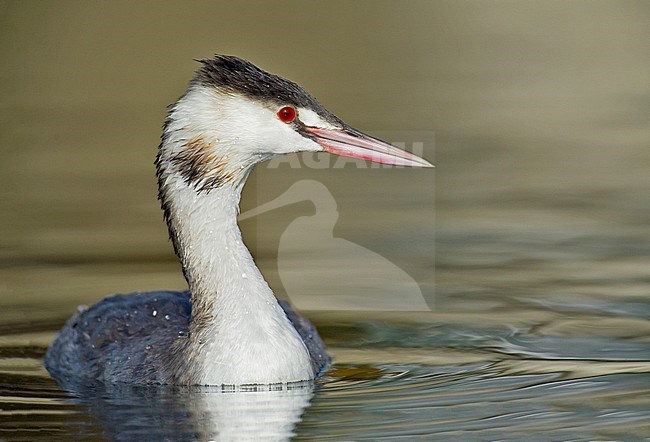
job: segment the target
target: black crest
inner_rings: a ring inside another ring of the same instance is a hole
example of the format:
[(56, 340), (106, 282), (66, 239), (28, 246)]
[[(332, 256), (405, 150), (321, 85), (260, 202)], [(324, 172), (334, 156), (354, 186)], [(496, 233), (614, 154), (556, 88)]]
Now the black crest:
[(339, 119), (328, 111), (311, 95), (300, 86), (288, 80), (262, 70), (251, 63), (235, 56), (218, 55), (211, 59), (199, 60), (202, 64), (193, 78), (192, 83), (204, 86), (211, 86), (224, 91), (263, 101), (273, 102), (281, 106), (285, 104), (311, 109), (325, 119), (335, 123), (341, 123)]

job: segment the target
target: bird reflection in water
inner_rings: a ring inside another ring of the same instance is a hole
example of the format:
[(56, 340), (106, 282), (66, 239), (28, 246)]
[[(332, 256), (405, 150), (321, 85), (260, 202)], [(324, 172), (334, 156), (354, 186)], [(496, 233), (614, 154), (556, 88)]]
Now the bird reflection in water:
[[(124, 384), (99, 384), (92, 386), (65, 386), (74, 397), (71, 402), (85, 408), (88, 414), (95, 418), (102, 434), (112, 440), (275, 440), (279, 441), (288, 440), (294, 435), (295, 427), (300, 420), (314, 393), (315, 385), (311, 380), (283, 385), (257, 385), (232, 387), (206, 386), (139, 386)], [(93, 426), (88, 428), (89, 433), (96, 433), (97, 429)]]

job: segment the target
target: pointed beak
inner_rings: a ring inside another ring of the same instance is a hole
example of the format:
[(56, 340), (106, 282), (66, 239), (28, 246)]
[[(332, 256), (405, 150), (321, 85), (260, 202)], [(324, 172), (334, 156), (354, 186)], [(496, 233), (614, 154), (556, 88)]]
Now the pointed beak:
[(322, 146), (324, 151), (337, 155), (349, 157), (385, 164), (400, 166), (423, 167), (434, 167), (431, 163), (413, 154), (382, 141), (364, 134), (350, 127), (346, 127), (342, 129), (327, 129), (307, 126), (304, 130), (309, 134), (313, 136), (316, 142)]

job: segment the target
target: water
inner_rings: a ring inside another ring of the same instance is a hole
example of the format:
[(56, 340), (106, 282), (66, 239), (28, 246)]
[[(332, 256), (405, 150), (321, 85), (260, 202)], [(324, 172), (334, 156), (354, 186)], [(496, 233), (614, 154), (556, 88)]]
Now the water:
[[(271, 440), (646, 440), (650, 437), (650, 191), (650, 136), (648, 132), (648, 8), (646, 3), (459, 2), (291, 4), (292, 38), (285, 32), (286, 10), (252, 2), (248, 9), (221, 3), (196, 3), (190, 8), (159, 4), (154, 12), (144, 4), (115, 4), (1, 2), (0, 48), (4, 62), (0, 87), (0, 201), (0, 440), (202, 440), (266, 435)], [(184, 287), (155, 199), (152, 161), (166, 104), (177, 98), (194, 66), (190, 59), (218, 52), (239, 54), (303, 84), (348, 123), (414, 148), (422, 141), (425, 156), (437, 164), (436, 171), (359, 168), (354, 164), (323, 169), (286, 163), (258, 169), (244, 192), (243, 211), (274, 200), (300, 180), (313, 180), (326, 188), (242, 222), (244, 235), (269, 281), (279, 294), (296, 290), (296, 273), (308, 292), (288, 294), (315, 321), (335, 361), (322, 380), (281, 391), (226, 392), (213, 388), (135, 388), (124, 386), (67, 391), (50, 379), (40, 361), (54, 334), (79, 304), (90, 304), (111, 293)], [(407, 296), (422, 298), (428, 309), (401, 311)], [(383, 280), (371, 271), (388, 262), (399, 277)], [(341, 256), (331, 244), (348, 247)]]
[(332, 439), (369, 440), (408, 437), (412, 439), (515, 440), (638, 440), (648, 432), (648, 408), (649, 378), (647, 361), (639, 360), (650, 348), (650, 344), (609, 337), (587, 337), (545, 336), (533, 330), (516, 330), (499, 324), (485, 329), (466, 319), (427, 314), (410, 320), (381, 314), (383, 318), (360, 321), (322, 316), (320, 328), (337, 363), (315, 386), (310, 383), (276, 391), (233, 392), (216, 387), (96, 387), (64, 393), (45, 374), (38, 359), (43, 353), (45, 344), (28, 346), (25, 341), (46, 341), (51, 334), (36, 331), (51, 328), (48, 323), (33, 323), (33, 330), (11, 335), (3, 329), (2, 359), (0, 385), (2, 401), (1, 435), (8, 440), (56, 440), (109, 438), (116, 440), (197, 440), (240, 438), (263, 435), (274, 441), (295, 436), (296, 440)]

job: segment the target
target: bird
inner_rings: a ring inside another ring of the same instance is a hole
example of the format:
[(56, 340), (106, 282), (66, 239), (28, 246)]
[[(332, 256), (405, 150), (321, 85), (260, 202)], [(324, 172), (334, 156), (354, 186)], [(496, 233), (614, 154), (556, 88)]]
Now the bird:
[(277, 155), (296, 152), (324, 152), (387, 164), (417, 167), (434, 167), (424, 159), (356, 130), (339, 119), (296, 83), (260, 69), (247, 60), (231, 55), (217, 55), (202, 60), (183, 95), (169, 107), (155, 161), (159, 199), (174, 250), (181, 264), (189, 290), (144, 292), (110, 296), (89, 307), (80, 307), (60, 330), (46, 352), (43, 365), (59, 384), (140, 384), (237, 386), (246, 385), (284, 385), (316, 379), (328, 369), (331, 359), (314, 325), (284, 301), (278, 300), (260, 272), (243, 241), (237, 220), (242, 189), (254, 166)]

